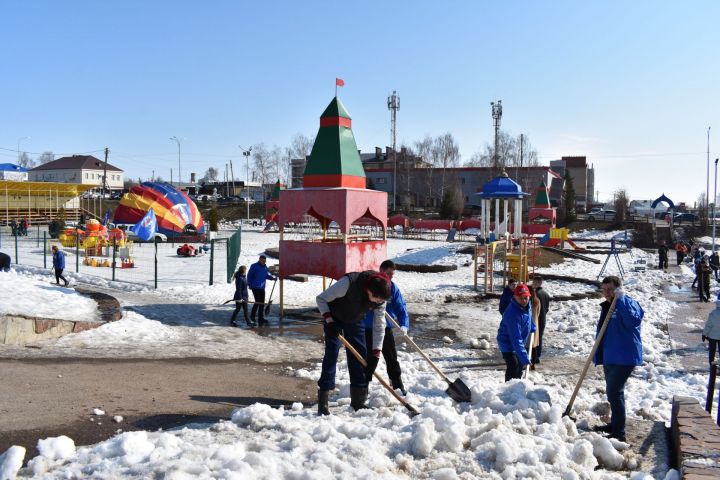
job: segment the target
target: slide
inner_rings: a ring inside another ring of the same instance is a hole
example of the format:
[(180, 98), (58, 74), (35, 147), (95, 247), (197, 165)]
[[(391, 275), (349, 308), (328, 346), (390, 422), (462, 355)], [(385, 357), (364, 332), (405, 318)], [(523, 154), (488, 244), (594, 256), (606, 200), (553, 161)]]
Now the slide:
[(546, 233), (543, 237), (539, 239), (539, 244), (544, 246), (549, 239), (550, 238), (549, 233)]

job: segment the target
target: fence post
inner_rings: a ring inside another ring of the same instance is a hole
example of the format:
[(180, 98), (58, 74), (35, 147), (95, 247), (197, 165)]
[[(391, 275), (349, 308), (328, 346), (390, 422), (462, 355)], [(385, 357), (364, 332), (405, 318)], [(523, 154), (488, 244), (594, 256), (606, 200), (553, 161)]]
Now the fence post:
[(154, 288), (157, 289), (158, 281), (158, 271), (157, 250), (158, 238), (156, 235), (154, 238), (154, 247), (155, 251), (154, 256)]
[(211, 243), (210, 252), (210, 256), (209, 285), (211, 286), (213, 285), (214, 261), (214, 255), (215, 239), (212, 239), (210, 243)]
[(38, 223), (37, 227), (38, 232), (37, 237), (37, 242), (36, 247), (39, 247), (40, 237), (40, 224)]
[(79, 238), (80, 234), (79, 233), (79, 229), (76, 228), (76, 273), (79, 273)]
[(711, 414), (712, 407), (715, 387), (717, 370), (717, 364), (714, 362), (710, 364), (710, 372), (706, 400), (705, 410)]
[(42, 268), (47, 268), (47, 232), (43, 232), (43, 261), (44, 267)]
[(115, 281), (116, 277), (116, 261), (117, 243), (117, 239), (113, 237), (113, 243), (112, 264), (111, 263), (112, 270), (112, 281)]
[(15, 250), (16, 266), (19, 262), (18, 253), (18, 235), (16, 234), (14, 238), (15, 240)]

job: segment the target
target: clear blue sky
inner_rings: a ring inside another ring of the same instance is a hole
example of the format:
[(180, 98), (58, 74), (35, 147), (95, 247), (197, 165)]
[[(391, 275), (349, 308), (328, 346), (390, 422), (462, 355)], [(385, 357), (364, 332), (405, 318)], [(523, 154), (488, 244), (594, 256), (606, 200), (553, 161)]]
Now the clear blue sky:
[[(618, 187), (628, 188), (632, 198), (654, 198), (664, 192), (676, 201), (693, 201), (706, 187), (706, 127), (711, 126), (711, 161), (720, 153), (720, 1), (549, 2), (531, 1), (263, 2), (217, 1), (5, 1), (0, 3), (2, 57), (0, 147), (14, 150), (22, 136), (21, 149), (31, 152), (80, 153), (110, 147), (110, 160), (133, 177), (149, 177), (152, 169), (167, 179), (178, 158), (170, 136), (183, 137), (183, 176), (215, 166), (222, 170), (229, 159), (244, 166), (238, 146), (259, 143), (288, 145), (294, 133), (316, 134), (319, 115), (332, 97), (336, 75), (347, 81), (340, 95), (351, 114), (358, 147), (365, 151), (390, 143), (387, 95), (397, 89), (402, 101), (398, 119), (398, 141), (410, 143), (424, 136), (452, 132), (465, 159), (493, 138), (489, 101), (503, 99), (503, 129), (529, 135), (543, 162), (565, 155), (586, 155), (596, 168), (596, 188), (605, 199)], [(17, 153), (0, 149), (0, 162), (13, 161)]]

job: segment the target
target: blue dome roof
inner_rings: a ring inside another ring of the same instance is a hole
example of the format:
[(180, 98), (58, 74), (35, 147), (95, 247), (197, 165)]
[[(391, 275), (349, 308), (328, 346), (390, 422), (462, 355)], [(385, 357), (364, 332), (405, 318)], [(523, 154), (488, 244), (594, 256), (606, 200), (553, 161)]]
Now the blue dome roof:
[(481, 192), (477, 193), (482, 199), (495, 198), (515, 198), (520, 199), (529, 194), (522, 192), (520, 185), (515, 182), (503, 171), (502, 174), (484, 185)]

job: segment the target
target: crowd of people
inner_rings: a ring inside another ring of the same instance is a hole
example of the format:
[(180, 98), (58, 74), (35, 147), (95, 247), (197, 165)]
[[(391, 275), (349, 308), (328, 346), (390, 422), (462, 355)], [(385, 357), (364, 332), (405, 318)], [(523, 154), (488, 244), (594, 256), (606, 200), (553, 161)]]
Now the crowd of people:
[(29, 223), (27, 219), (23, 218), (17, 220), (13, 218), (10, 222), (11, 232), (13, 236), (27, 236)]

